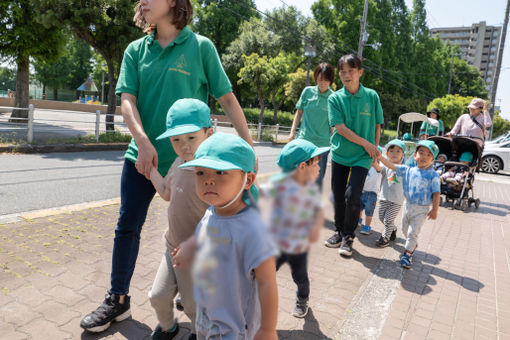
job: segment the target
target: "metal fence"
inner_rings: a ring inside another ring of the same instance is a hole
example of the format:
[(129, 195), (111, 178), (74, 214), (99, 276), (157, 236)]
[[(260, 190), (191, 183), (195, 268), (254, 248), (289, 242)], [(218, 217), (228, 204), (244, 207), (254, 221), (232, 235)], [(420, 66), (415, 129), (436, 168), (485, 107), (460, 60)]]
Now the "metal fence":
[[(95, 140), (99, 141), (100, 133), (117, 132), (128, 134), (130, 133), (121, 115), (109, 114), (101, 114), (98, 109), (95, 113), (63, 110), (35, 109), (31, 103), (28, 108), (0, 107), (0, 112), (4, 111), (4, 114), (0, 113), (0, 134), (3, 132), (15, 132), (19, 139), (26, 139), (27, 143), (32, 143), (36, 140), (40, 140), (57, 137), (63, 138), (90, 135), (94, 135)], [(277, 142), (286, 140), (289, 137), (291, 128), (287, 126), (255, 124), (247, 124), (252, 138), (257, 141)], [(234, 129), (232, 123), (228, 122), (221, 122), (214, 118), (213, 123), (213, 127), (215, 131), (219, 129), (224, 130)], [(9, 113), (13, 110), (24, 110), (28, 111), (28, 118), (11, 118)], [(114, 130), (107, 130), (107, 126), (106, 117), (114, 117)]]

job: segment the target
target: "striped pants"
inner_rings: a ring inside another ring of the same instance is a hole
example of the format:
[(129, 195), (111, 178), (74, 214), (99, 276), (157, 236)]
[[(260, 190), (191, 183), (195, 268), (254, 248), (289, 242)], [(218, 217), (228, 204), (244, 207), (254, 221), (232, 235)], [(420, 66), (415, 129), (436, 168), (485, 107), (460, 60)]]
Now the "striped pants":
[(379, 217), (380, 221), (384, 224), (384, 231), (381, 235), (388, 241), (393, 231), (398, 230), (394, 222), (396, 217), (401, 209), (401, 205), (389, 201), (383, 200), (379, 200)]

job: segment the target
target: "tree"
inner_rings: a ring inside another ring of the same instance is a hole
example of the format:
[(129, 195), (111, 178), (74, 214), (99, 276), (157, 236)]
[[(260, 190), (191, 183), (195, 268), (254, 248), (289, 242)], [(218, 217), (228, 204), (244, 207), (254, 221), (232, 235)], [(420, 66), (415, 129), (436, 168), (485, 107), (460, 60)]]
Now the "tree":
[(219, 55), (223, 55), (231, 42), (236, 39), (241, 24), (253, 17), (261, 17), (255, 9), (254, 0), (194, 0), (194, 21), (192, 25), (193, 30), (198, 33), (209, 38), (215, 45), (218, 51)]
[(485, 83), (482, 78), (481, 73), (475, 66), (470, 65), (464, 60), (460, 58), (455, 58), (454, 61), (451, 89), (451, 93), (458, 94), (461, 96), (467, 96), (478, 97), (488, 99), (488, 92), (485, 87)]
[(0, 67), (0, 88), (1, 90), (6, 91), (9, 89), (14, 89), (16, 86), (16, 72), (6, 67)]
[(464, 97), (457, 94), (453, 95), (449, 94), (439, 98), (436, 98), (429, 103), (427, 107), (427, 111), (433, 108), (438, 108), (440, 113), (441, 119), (444, 122), (445, 130), (448, 126), (450, 130), (454, 125), (458, 117), (465, 113), (469, 113), (469, 109), (467, 107), (471, 100), (475, 97)]
[(114, 114), (117, 101), (115, 91), (116, 86), (124, 51), (129, 43), (143, 35), (142, 31), (135, 26), (132, 19), (134, 15), (133, 9), (137, 1), (131, 0), (63, 0), (56, 2), (52, 0), (35, 0), (43, 18), (43, 22), (47, 24), (57, 22), (63, 25), (69, 25), (77, 37), (85, 41), (103, 56), (108, 68), (108, 80), (110, 85), (108, 95), (108, 104), (106, 120), (107, 124), (107, 130), (113, 130)]
[[(288, 70), (288, 65), (285, 56), (281, 53), (275, 57), (271, 58), (265, 56), (260, 56), (253, 52), (250, 56), (242, 55), (244, 65), (240, 70), (238, 75), (240, 84), (246, 84), (257, 94), (260, 110), (259, 119), (259, 123), (262, 122), (266, 101), (270, 96), (274, 96), (274, 89), (281, 87), (287, 78)], [(275, 112), (274, 117), (275, 122), (278, 120)]]
[[(285, 83), (284, 88), (286, 99), (286, 104), (293, 109), (294, 109), (300, 97), (302, 92), (306, 85), (306, 72), (303, 68), (298, 68), (297, 72), (290, 73), (288, 76), (288, 81)], [(313, 77), (312, 82), (313, 84)]]
[(500, 135), (509, 131), (510, 131), (510, 121), (501, 117), (499, 111), (496, 111), (494, 118), (493, 127), (493, 136), (496, 137)]
[(93, 52), (91, 48), (85, 41), (81, 39), (73, 38), (68, 44), (69, 53), (71, 64), (72, 66), (68, 77), (66, 81), (66, 87), (73, 89), (77, 89), (90, 75), (93, 70), (92, 65)]
[[(25, 0), (0, 1), (0, 4), (0, 43), (0, 54), (4, 60), (12, 60), (17, 64), (16, 85), (16, 94), (14, 106), (18, 108), (27, 108), (29, 104), (29, 66), (31, 57), (49, 61), (58, 57), (64, 42), (62, 31), (58, 30), (50, 26), (45, 27), (39, 23), (40, 16), (33, 4), (33, 1)], [(10, 118), (28, 118), (28, 110), (13, 110)]]

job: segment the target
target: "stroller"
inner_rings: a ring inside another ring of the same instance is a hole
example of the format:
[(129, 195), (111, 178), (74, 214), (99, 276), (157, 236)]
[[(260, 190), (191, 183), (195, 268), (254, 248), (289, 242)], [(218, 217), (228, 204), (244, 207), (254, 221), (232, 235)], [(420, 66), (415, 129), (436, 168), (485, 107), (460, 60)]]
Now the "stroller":
[[(478, 208), (480, 204), (480, 200), (474, 197), (474, 190), (475, 173), (479, 171), (480, 161), (481, 163), (482, 148), (480, 142), (475, 138), (460, 136), (456, 136), (452, 138), (434, 136), (427, 139), (434, 141), (439, 148), (439, 152), (447, 155), (448, 160), (442, 164), (434, 164), (437, 170), (441, 175), (449, 171), (465, 172), (467, 174), (458, 182), (453, 181), (449, 182), (441, 183), (441, 195), (444, 195), (446, 202), (453, 202), (453, 208), (462, 210), (464, 211), (473, 204)], [(459, 157), (465, 152), (470, 152), (473, 156), (472, 161), (467, 165), (458, 161)], [(443, 202), (443, 197), (441, 197), (441, 205)]]

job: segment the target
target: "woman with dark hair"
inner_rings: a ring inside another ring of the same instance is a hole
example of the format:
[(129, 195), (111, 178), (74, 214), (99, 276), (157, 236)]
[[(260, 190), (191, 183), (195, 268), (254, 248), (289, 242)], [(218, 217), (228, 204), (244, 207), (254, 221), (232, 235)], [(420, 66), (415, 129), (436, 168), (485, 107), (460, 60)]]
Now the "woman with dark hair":
[(428, 122), (423, 122), (420, 127), (420, 135), (424, 134), (427, 136), (432, 136), (437, 135), (442, 136), (444, 133), (444, 125), (442, 120), (440, 120), (440, 116), (439, 111), (437, 108), (432, 108), (431, 110), (427, 112), (428, 117), (439, 121), (439, 129), (436, 127), (429, 124), (426, 123)]
[(339, 75), (344, 86), (329, 97), (329, 116), (330, 126), (335, 128), (331, 141), (332, 165), (332, 187), (334, 196), (335, 222), (336, 232), (324, 243), (328, 247), (339, 247), (339, 254), (345, 256), (351, 256), (353, 241), (360, 213), (360, 200), (366, 177), (372, 163), (372, 159), (381, 155), (377, 148), (380, 137), (381, 125), (384, 121), (382, 108), (378, 94), (373, 90), (365, 87), (359, 82), (364, 70), (359, 57), (352, 55), (344, 55), (339, 59), (338, 64)]
[[(330, 87), (334, 80), (334, 67), (328, 63), (321, 63), (314, 69), (314, 80), (317, 85), (305, 87), (296, 106), (296, 112), (291, 129), (290, 140), (296, 138), (296, 129), (301, 121), (301, 125), (297, 137), (310, 141), (318, 147), (328, 147), (330, 144), (330, 130), (328, 118), (328, 98), (333, 92)], [(322, 191), (322, 184), (326, 169), (329, 151), (327, 151), (320, 156), (320, 169), (319, 176), (317, 180), (319, 187)]]
[[(193, 10), (190, 0), (141, 0), (136, 3), (134, 21), (148, 35), (130, 43), (125, 52), (115, 93), (121, 97), (121, 109), (123, 117), (133, 137), (126, 153), (121, 178), (121, 197), (120, 214), (115, 231), (112, 259), (111, 284), (104, 301), (97, 309), (83, 318), (79, 326), (94, 333), (106, 330), (112, 321), (121, 321), (131, 316), (130, 307), (129, 286), (135, 268), (140, 242), (140, 236), (150, 203), (156, 191), (150, 180), (150, 174), (153, 167), (164, 177), (177, 156), (168, 138), (156, 140), (166, 129), (167, 112), (176, 100), (186, 98), (198, 99), (206, 103), (210, 94), (217, 99), (241, 137), (251, 144), (252, 142), (243, 112), (232, 90), (230, 82), (224, 71), (215, 47), (209, 39), (192, 32), (187, 26), (191, 22)], [(173, 335), (172, 329), (158, 327), (153, 334), (152, 338), (169, 337)], [(165, 263), (170, 267), (173, 263)]]

